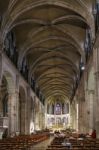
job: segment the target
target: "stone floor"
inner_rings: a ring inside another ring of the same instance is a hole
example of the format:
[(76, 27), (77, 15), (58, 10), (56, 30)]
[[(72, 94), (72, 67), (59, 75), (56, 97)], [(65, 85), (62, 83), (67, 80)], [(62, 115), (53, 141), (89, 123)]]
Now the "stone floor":
[(46, 150), (47, 146), (51, 144), (50, 143), (53, 139), (55, 137), (51, 136), (49, 139), (39, 143), (34, 146), (32, 146), (34, 147), (30, 149), (32, 150)]

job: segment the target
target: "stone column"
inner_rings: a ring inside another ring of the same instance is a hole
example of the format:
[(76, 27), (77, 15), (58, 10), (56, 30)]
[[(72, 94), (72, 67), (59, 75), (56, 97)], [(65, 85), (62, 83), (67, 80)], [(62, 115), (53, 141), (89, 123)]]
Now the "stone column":
[(1, 30), (0, 33), (0, 56), (3, 51), (3, 44), (2, 40), (1, 36), (2, 38), (1, 34)]
[(77, 129), (77, 113), (76, 102), (75, 99), (72, 105), (72, 109), (71, 107), (72, 111), (72, 125), (73, 129)]
[(32, 96), (30, 101), (31, 101), (30, 105), (31, 103), (30, 108), (31, 111), (30, 112), (30, 133), (34, 132), (34, 116), (35, 118), (34, 113), (34, 98)]
[(2, 101), (2, 99), (1, 101), (2, 97), (1, 87), (2, 83), (2, 55), (0, 53), (0, 114), (2, 110), (1, 106), (2, 108), (2, 103), (1, 105)]
[(99, 44), (98, 40), (99, 39), (97, 39), (94, 51), (93, 52), (94, 56), (93, 54), (94, 58), (93, 56), (94, 63), (95, 75), (95, 100), (94, 98), (95, 102), (95, 113), (94, 111), (95, 119), (95, 127), (97, 134), (98, 139), (99, 137), (99, 46), (98, 42)]
[(72, 118), (73, 120), (72, 112), (72, 108), (71, 103), (69, 108), (70, 116), (70, 127), (72, 127)]
[(0, 117), (1, 117), (3, 113), (2, 102), (2, 90), (1, 92), (2, 89), (0, 84)]
[(2, 83), (2, 76), (3, 72), (2, 65), (2, 54), (0, 52), (0, 86)]
[(36, 129), (36, 96), (34, 96), (34, 105), (33, 116), (34, 128), (35, 131)]
[(39, 126), (39, 113), (38, 104), (38, 100), (35, 96), (35, 129), (38, 130)]
[(26, 105), (26, 119), (25, 117), (26, 129), (25, 130), (26, 134), (30, 134), (30, 128), (31, 114), (31, 100), (30, 93), (30, 89), (31, 88), (27, 87), (27, 92)]
[(85, 132), (85, 119), (86, 121), (85, 116), (86, 118), (85, 113), (85, 107), (84, 109), (85, 105), (85, 101), (81, 100), (79, 100), (79, 101), (78, 105), (79, 103), (78, 111), (78, 126), (79, 132), (83, 132), (81, 133)]
[(45, 122), (45, 106), (42, 106), (42, 116), (43, 120), (42, 118), (43, 122), (43, 129), (47, 128), (46, 127)]
[(2, 115), (2, 94), (1, 90), (2, 80), (2, 71), (3, 73), (2, 66), (2, 52), (1, 54), (2, 50), (1, 38), (0, 40), (0, 112)]
[(43, 120), (44, 122), (43, 117), (43, 108), (41, 103), (40, 102), (40, 106), (39, 119), (39, 124), (41, 131), (43, 128)]
[(19, 93), (17, 92), (13, 93), (9, 93), (8, 100), (8, 111), (9, 125), (9, 133), (15, 132), (19, 132)]
[(41, 104), (40, 119), (40, 128), (43, 129), (45, 128), (45, 114), (44, 109), (45, 109), (43, 105)]
[(94, 90), (90, 90), (88, 91), (89, 97), (89, 112), (88, 110), (89, 116), (89, 132), (91, 132), (93, 130), (94, 126), (94, 120), (93, 116), (94, 110)]
[(89, 132), (89, 100), (88, 89), (86, 87), (85, 92), (85, 102), (84, 106), (85, 116), (85, 132)]
[(16, 123), (15, 121), (16, 127), (16, 132), (20, 132), (19, 129), (19, 92), (17, 90), (15, 93), (16, 101), (15, 99), (15, 104), (16, 116)]
[(96, 86), (95, 91), (95, 113), (94, 111), (95, 119), (95, 127), (97, 132), (97, 136), (99, 139), (99, 72), (96, 72), (95, 75)]
[(41, 109), (41, 103), (39, 101), (39, 107), (38, 118), (39, 126), (38, 124), (39, 128), (40, 130), (42, 127), (42, 116), (41, 112), (42, 114)]
[(78, 112), (79, 108), (79, 105), (77, 100), (76, 106), (76, 110), (77, 108), (76, 113), (76, 129), (78, 133), (78, 116), (79, 110)]
[(17, 131), (18, 129), (18, 121), (17, 118), (18, 120), (18, 115), (17, 110), (18, 112), (17, 108), (16, 103), (17, 105), (17, 100), (16, 93), (9, 93), (8, 96), (8, 111), (9, 125), (9, 135), (12, 133)]
[(48, 120), (47, 115), (47, 101), (45, 104), (45, 112), (44, 116), (45, 120), (45, 128), (47, 128), (47, 118)]
[(75, 130), (77, 128), (76, 124), (77, 126), (77, 112), (76, 103), (74, 106), (74, 128)]

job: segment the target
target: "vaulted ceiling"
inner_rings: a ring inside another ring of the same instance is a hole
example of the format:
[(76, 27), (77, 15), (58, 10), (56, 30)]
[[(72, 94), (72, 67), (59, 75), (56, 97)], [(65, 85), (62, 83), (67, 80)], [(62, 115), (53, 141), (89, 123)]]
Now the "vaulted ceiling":
[(60, 97), (64, 99), (70, 99), (76, 86), (76, 81), (78, 77), (79, 79), (80, 73), (79, 67), (81, 60), (85, 64), (85, 58), (84, 43), (86, 36), (86, 29), (90, 29), (91, 34), (92, 36), (92, 40), (94, 40), (94, 18), (92, 14), (92, 6), (95, 0), (6, 0), (6, 4), (3, 0), (0, 0), (0, 13), (2, 17), (1, 26), (1, 35), (3, 42), (8, 32), (12, 30), (15, 34), (16, 38), (16, 42), (17, 48), (19, 52), (19, 59), (18, 63), (20, 66), (24, 57), (28, 58), (29, 68), (29, 77), (33, 76), (36, 80), (36, 84), (39, 86), (41, 91), (47, 99)]

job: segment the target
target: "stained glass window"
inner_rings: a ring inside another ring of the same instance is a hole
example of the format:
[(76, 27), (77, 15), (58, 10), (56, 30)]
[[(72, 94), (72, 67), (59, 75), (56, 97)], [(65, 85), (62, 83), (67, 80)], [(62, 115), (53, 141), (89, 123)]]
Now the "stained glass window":
[(60, 115), (61, 113), (61, 105), (58, 103), (57, 102), (55, 110), (56, 114), (56, 115)]

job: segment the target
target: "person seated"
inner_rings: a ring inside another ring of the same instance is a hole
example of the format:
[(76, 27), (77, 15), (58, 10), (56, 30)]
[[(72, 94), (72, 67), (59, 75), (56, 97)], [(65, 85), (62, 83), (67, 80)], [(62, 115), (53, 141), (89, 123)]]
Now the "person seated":
[(88, 134), (90, 133), (86, 133), (86, 138), (90, 138), (91, 136)]
[(92, 131), (91, 138), (95, 139), (96, 137), (96, 130), (95, 129)]
[(80, 139), (84, 139), (86, 137), (85, 134), (81, 133), (81, 135), (80, 133), (78, 138)]
[(69, 147), (67, 148), (72, 148), (72, 146), (69, 140), (69, 138), (65, 138), (63, 143), (61, 144), (64, 146)]
[(2, 139), (9, 137), (8, 136), (8, 129), (6, 128), (3, 133), (2, 135)]
[(17, 133), (13, 132), (10, 134), (10, 138), (11, 136), (12, 138), (16, 136), (16, 134)]
[(74, 136), (70, 136), (69, 139), (71, 139), (71, 140), (76, 138), (72, 137)]
[(59, 134), (55, 133), (54, 136), (55, 137), (59, 137)]
[(65, 137), (65, 135), (62, 131), (59, 136), (61, 137)]

